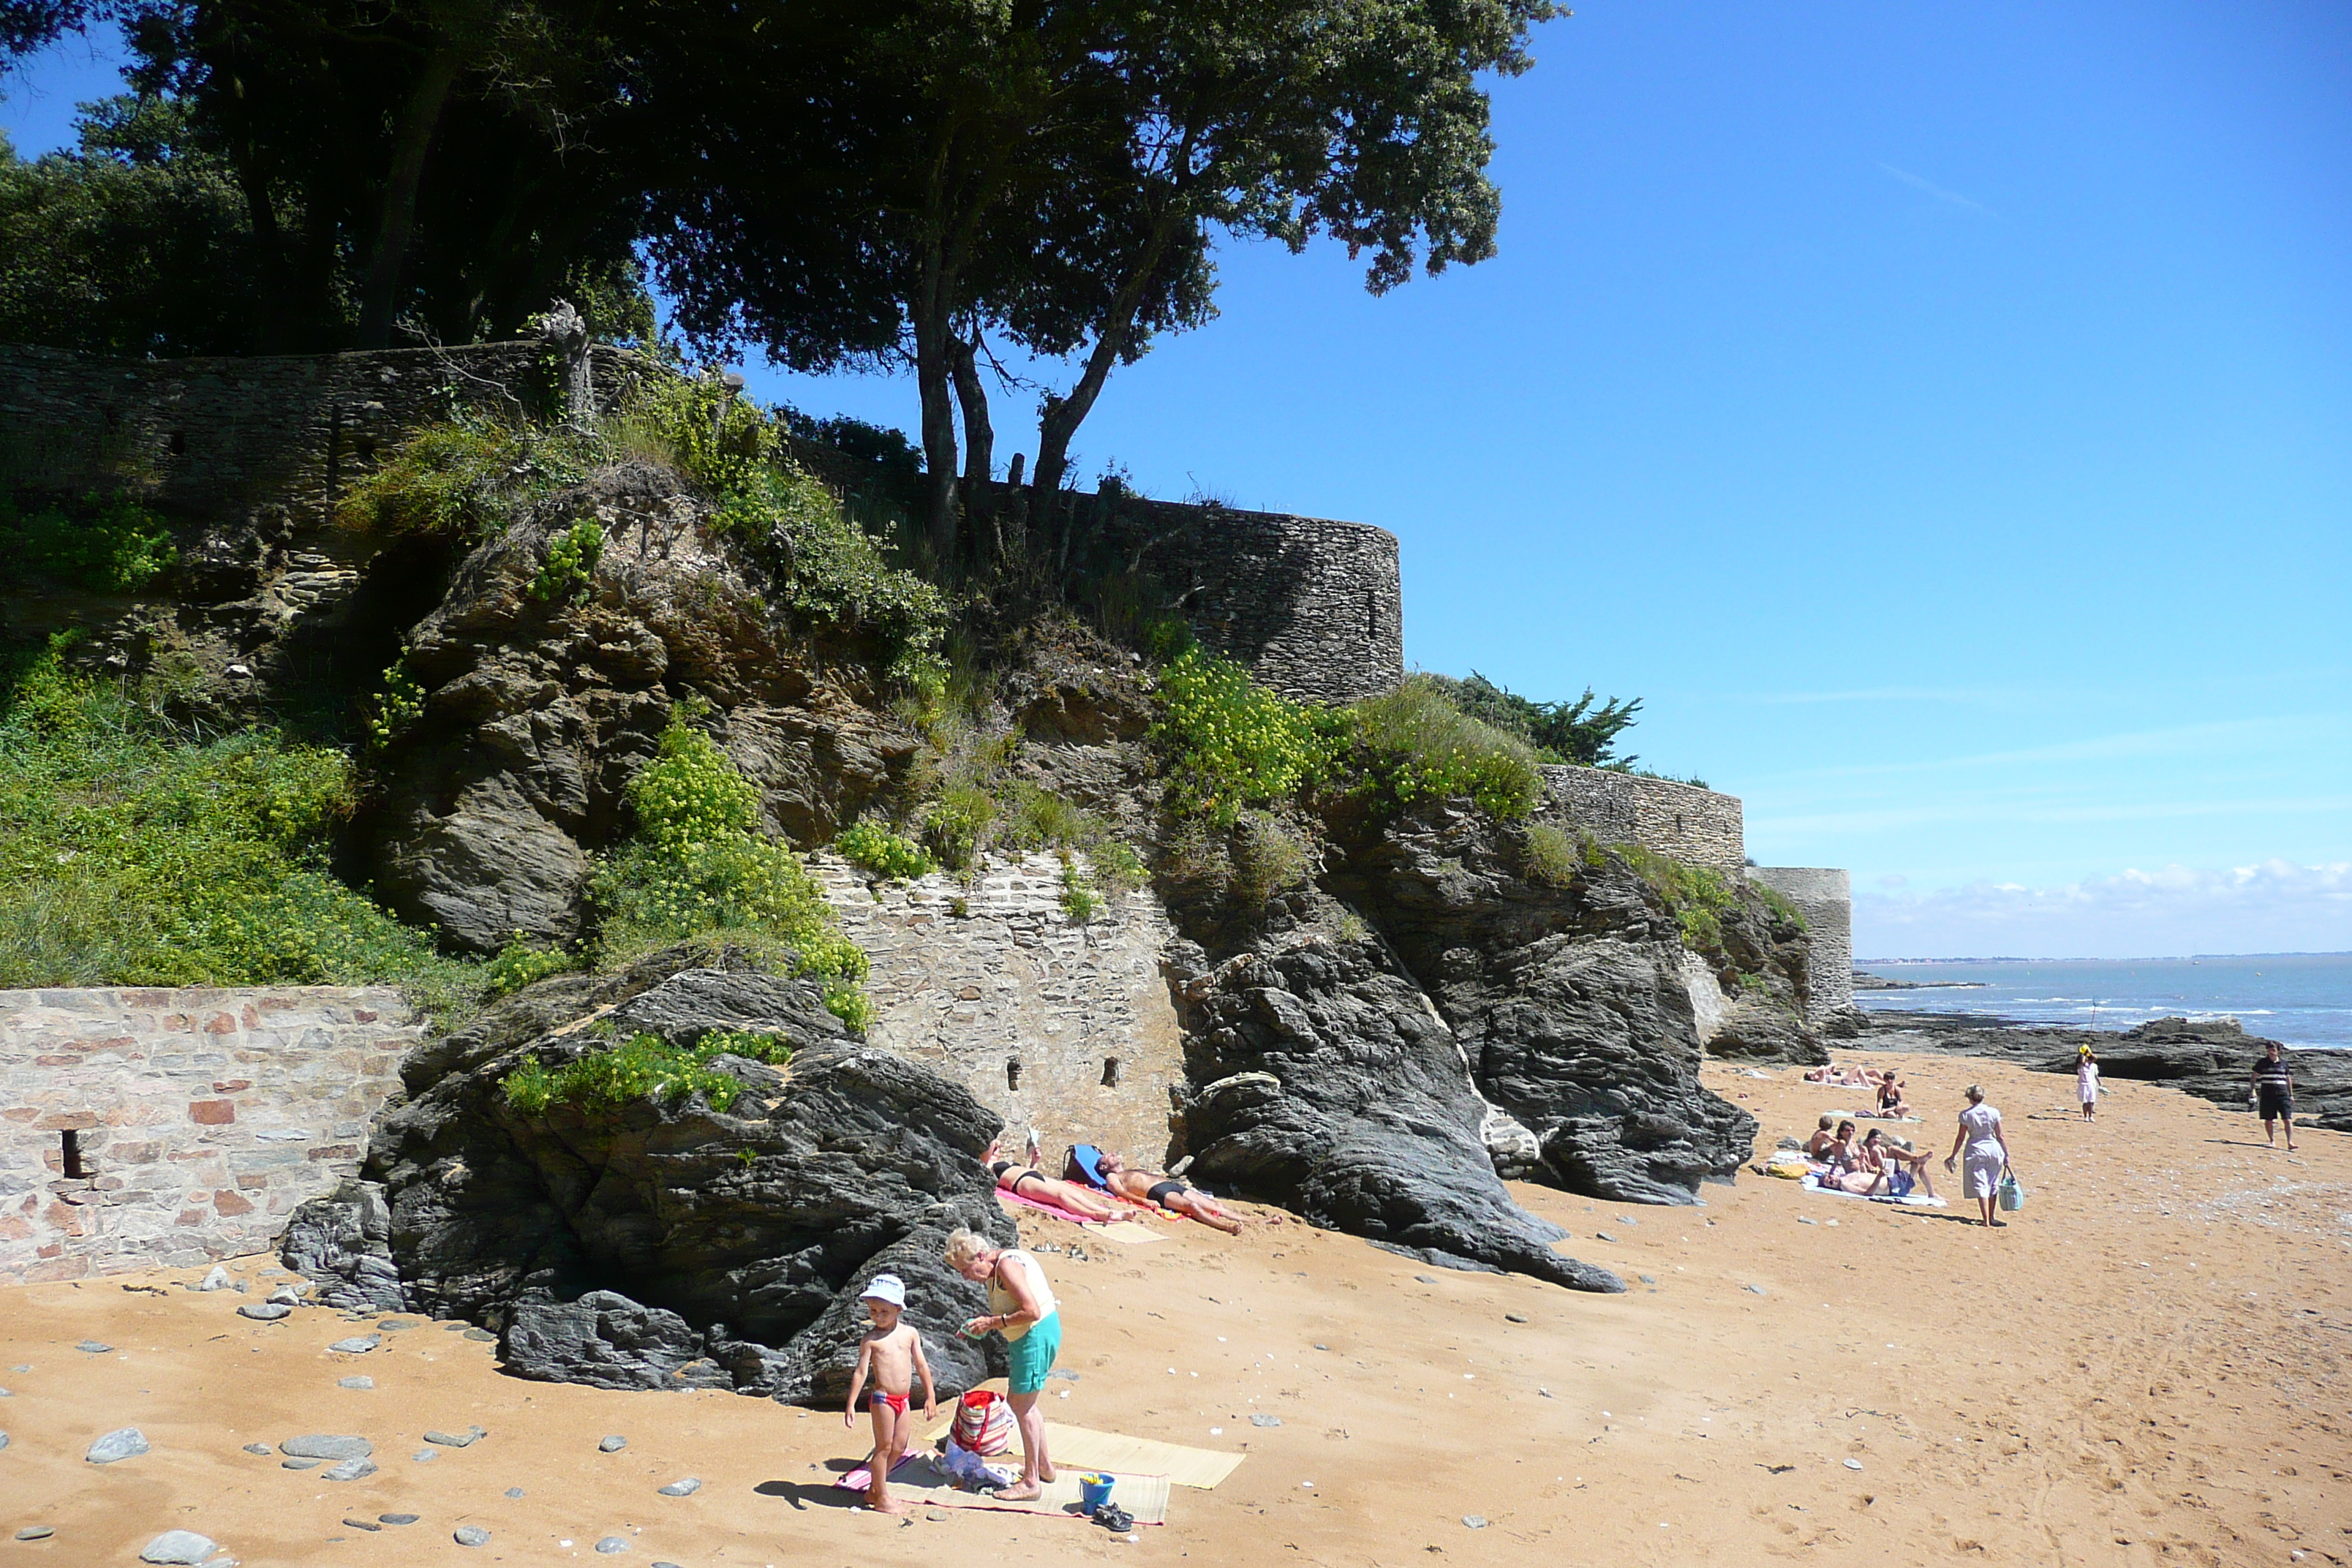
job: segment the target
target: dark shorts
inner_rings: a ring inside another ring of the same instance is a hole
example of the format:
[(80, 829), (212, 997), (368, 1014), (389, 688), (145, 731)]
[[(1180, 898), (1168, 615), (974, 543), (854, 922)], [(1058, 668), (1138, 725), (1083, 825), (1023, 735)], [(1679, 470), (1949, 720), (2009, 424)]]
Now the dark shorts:
[(2293, 1108), (2292, 1093), (2288, 1090), (2282, 1090), (2264, 1086), (2258, 1089), (2259, 1114), (2263, 1120), (2271, 1120), (2292, 1115)]
[(1148, 1195), (1150, 1201), (1156, 1204), (1165, 1205), (1171, 1197), (1184, 1193), (1187, 1189), (1183, 1183), (1171, 1180), (1156, 1184), (1149, 1189)]

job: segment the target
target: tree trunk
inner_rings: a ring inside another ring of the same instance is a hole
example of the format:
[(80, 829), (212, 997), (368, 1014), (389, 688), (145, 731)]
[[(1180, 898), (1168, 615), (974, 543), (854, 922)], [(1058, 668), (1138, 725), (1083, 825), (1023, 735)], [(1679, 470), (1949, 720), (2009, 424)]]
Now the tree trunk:
[(953, 384), (962, 416), (965, 451), (961, 490), (965, 515), (970, 519), (974, 566), (985, 569), (1003, 558), (1003, 545), (991, 484), (993, 466), (993, 436), (985, 388), (976, 366), (980, 331), (975, 326), (971, 341), (956, 341), (952, 360)]
[(1039, 495), (1050, 495), (1064, 482), (1071, 440), (1095, 404), (1108, 375), (1131, 337), (1146, 289), (1176, 225), (1171, 214), (1155, 225), (1150, 243), (1140, 254), (1108, 312), (1078, 381), (1066, 396), (1049, 396), (1041, 418), (1038, 456), (1032, 484)]
[(362, 348), (388, 347), (397, 310), (399, 279), (412, 243), (418, 194), (430, 145), (460, 68), (457, 55), (445, 50), (426, 58), (401, 117), (362, 295), (360, 338)]
[(951, 384), (956, 341), (949, 324), (950, 287), (942, 258), (934, 247), (923, 258), (910, 313), (916, 343), (916, 367), (920, 405), (920, 436), (925, 456), (926, 530), (936, 571), (946, 574), (956, 555), (959, 513), (957, 491), (957, 438)]

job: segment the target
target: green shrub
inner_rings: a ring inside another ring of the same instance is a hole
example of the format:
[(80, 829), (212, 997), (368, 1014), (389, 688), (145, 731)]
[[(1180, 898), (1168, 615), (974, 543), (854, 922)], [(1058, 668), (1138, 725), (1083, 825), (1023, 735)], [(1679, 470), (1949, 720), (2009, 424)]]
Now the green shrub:
[(1255, 812), (1241, 818), (1234, 831), (1231, 850), (1232, 877), (1229, 885), (1233, 896), (1244, 908), (1262, 908), (1276, 892), (1301, 885), (1308, 878), (1309, 852), (1306, 840), (1276, 817)]
[(594, 573), (606, 543), (602, 524), (592, 518), (579, 521), (551, 542), (547, 554), (530, 588), (530, 597), (543, 603), (581, 603), (588, 597), (593, 588)]
[(1115, 839), (1104, 839), (1088, 852), (1096, 880), (1113, 893), (1121, 895), (1140, 889), (1149, 879), (1148, 870), (1140, 856), (1129, 845)]
[(1521, 847), (1523, 873), (1528, 880), (1557, 888), (1569, 888), (1584, 865), (1580, 844), (1572, 835), (1551, 824), (1533, 823), (1526, 827)]
[(1373, 789), (1398, 807), (1465, 795), (1497, 820), (1514, 820), (1528, 815), (1541, 796), (1541, 783), (1532, 748), (1524, 741), (1460, 711), (1435, 679), (1414, 675), (1389, 693), (1352, 705), (1358, 762)]
[(966, 784), (950, 786), (925, 812), (922, 827), (923, 840), (940, 864), (961, 871), (971, 866), (983, 835), (995, 819), (997, 807), (993, 797), (978, 785)]
[(925, 876), (935, 868), (933, 861), (918, 844), (872, 821), (860, 821), (838, 835), (834, 847), (850, 862), (888, 879), (900, 879)]
[(1255, 682), (1244, 667), (1193, 646), (1177, 656), (1160, 674), (1158, 689), (1159, 716), (1152, 732), (1168, 752), (1168, 799), (1179, 814), (1207, 816), (1221, 826), (1231, 826), (1247, 805), (1286, 799), (1326, 776), (1342, 753), (1345, 723), (1327, 710), (1286, 700)]
[(74, 514), (54, 506), (21, 516), (13, 501), (0, 495), (0, 580), (45, 577), (93, 592), (134, 593), (175, 564), (178, 552), (163, 522), (126, 493), (105, 495), (93, 491), (86, 495)]
[(734, 1056), (781, 1067), (791, 1059), (790, 1045), (772, 1036), (736, 1031), (706, 1033), (692, 1047), (671, 1047), (656, 1035), (642, 1032), (607, 1049), (591, 1051), (551, 1069), (537, 1059), (530, 1059), (509, 1074), (501, 1085), (509, 1105), (528, 1114), (540, 1115), (560, 1101), (587, 1108), (614, 1108), (649, 1099), (668, 1101), (700, 1092), (715, 1110), (727, 1111), (741, 1091), (740, 1081), (708, 1066), (719, 1056)]
[(513, 425), (476, 413), (461, 412), (449, 421), (425, 426), (397, 447), (381, 467), (351, 484), (337, 505), (336, 519), (345, 527), (379, 533), (445, 535), (470, 542), (500, 532), (524, 507), (590, 471), (601, 454), (593, 439), (564, 427), (546, 429)]
[(468, 966), (437, 956), (425, 935), (407, 929), (328, 873), (330, 836), (355, 804), (353, 769), (339, 752), (288, 743), (270, 731), (242, 731), (205, 742), (173, 734), (126, 689), (66, 672), (54, 647), (16, 675), (0, 710), (0, 986), (416, 983), (446, 1002), (467, 990)]
[(1717, 870), (1679, 861), (1639, 845), (1628, 844), (1611, 847), (1657, 894), (1677, 919), (1685, 945), (1699, 952), (1721, 952), (1723, 945), (1720, 913), (1737, 905), (1738, 896), (1729, 879)]
[(384, 670), (383, 689), (376, 695), (365, 722), (370, 746), (381, 750), (423, 716), (426, 693), (421, 683), (406, 669), (404, 656)]
[(1103, 908), (1103, 900), (1095, 891), (1077, 865), (1074, 856), (1066, 851), (1062, 858), (1062, 906), (1073, 922), (1083, 924), (1091, 921)]
[(820, 889), (791, 850), (758, 833), (758, 792), (709, 738), (691, 727), (684, 709), (675, 710), (654, 758), (625, 788), (637, 825), (632, 839), (600, 867), (591, 883), (590, 900), (601, 916), (600, 963), (607, 968), (672, 943), (716, 936), (793, 959), (793, 972), (826, 982), (826, 1005), (845, 1021), (866, 1016), (857, 986), (866, 974), (866, 955), (836, 929)]
[(1099, 819), (1075, 803), (1024, 780), (1014, 780), (1004, 792), (1003, 821), (995, 840), (1008, 849), (1020, 850), (1085, 847), (1101, 839), (1105, 830)]
[(557, 948), (534, 948), (527, 944), (520, 932), (482, 968), (484, 995), (493, 999), (508, 995), (551, 975), (580, 968), (580, 959)]
[(1796, 905), (1779, 890), (1764, 884), (1752, 881), (1748, 884), (1753, 889), (1777, 919), (1802, 932), (1809, 929), (1807, 921)]

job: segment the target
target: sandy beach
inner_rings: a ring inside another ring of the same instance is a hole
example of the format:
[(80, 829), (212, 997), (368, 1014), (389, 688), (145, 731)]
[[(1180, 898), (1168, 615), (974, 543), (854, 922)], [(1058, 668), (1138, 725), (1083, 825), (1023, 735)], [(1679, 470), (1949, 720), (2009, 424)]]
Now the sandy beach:
[[(1687, 1210), (1599, 1204), (1526, 1186), (1520, 1200), (1575, 1233), (1561, 1249), (1620, 1272), (1629, 1293), (1599, 1298), (1515, 1278), (1439, 1270), (1291, 1222), (1226, 1238), (1194, 1225), (1129, 1248), (1024, 1215), (1024, 1237), (1089, 1252), (1047, 1258), (1068, 1326), (1050, 1419), (1249, 1456), (1213, 1491), (1176, 1488), (1167, 1523), (1128, 1542), (1075, 1520), (921, 1508), (905, 1523), (858, 1511), (830, 1479), (864, 1448), (864, 1425), (721, 1393), (615, 1394), (503, 1377), (488, 1345), (421, 1320), (360, 1357), (329, 1352), (358, 1321), (318, 1309), (265, 1324), (235, 1315), (277, 1277), (268, 1257), (236, 1265), (256, 1293), (183, 1291), (188, 1271), (0, 1290), (0, 1563), (128, 1564), (158, 1531), (195, 1530), (245, 1563), (565, 1563), (617, 1536), (616, 1563), (739, 1564), (1135, 1560), (1395, 1564), (1444, 1556), (1483, 1561), (1681, 1564), (1769, 1557), (1833, 1563), (2241, 1563), (2352, 1558), (2352, 1136), (2308, 1131), (2297, 1154), (2264, 1149), (2257, 1122), (2150, 1084), (2113, 1085), (2095, 1126), (2077, 1122), (2070, 1080), (1987, 1062), (1872, 1055), (1902, 1063), (1925, 1123), (1899, 1130), (1943, 1152), (1965, 1083), (1979, 1079), (2005, 1114), (2030, 1203), (2002, 1231), (1961, 1223), (1969, 1205), (1922, 1211), (1816, 1195), (1751, 1173)], [(1706, 1080), (1763, 1120), (1759, 1154), (1859, 1096), (1714, 1062)], [(243, 1448), (313, 1432), (368, 1436), (379, 1472), (339, 1484)], [(152, 1451), (101, 1468), (82, 1458), (93, 1438), (137, 1426)], [(462, 1449), (425, 1445), (425, 1430), (488, 1432)], [(656, 1489), (690, 1475), (701, 1489), (675, 1499)], [(482, 1547), (452, 1541), (468, 1524), (491, 1531)]]

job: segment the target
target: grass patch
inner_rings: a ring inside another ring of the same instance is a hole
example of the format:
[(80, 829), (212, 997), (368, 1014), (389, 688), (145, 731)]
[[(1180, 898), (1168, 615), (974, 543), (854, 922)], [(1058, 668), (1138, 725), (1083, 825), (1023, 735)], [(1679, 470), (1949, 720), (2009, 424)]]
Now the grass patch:
[(11, 495), (0, 491), (0, 581), (45, 578), (95, 593), (130, 593), (142, 588), (175, 565), (178, 553), (164, 522), (130, 496), (90, 491), (75, 506), (52, 505), (24, 513)]
[(1720, 952), (1724, 947), (1719, 915), (1738, 903), (1738, 893), (1730, 879), (1719, 871), (1679, 861), (1638, 845), (1627, 844), (1610, 847), (1657, 894), (1676, 917), (1685, 945), (1696, 951)]
[(68, 672), (55, 646), (18, 668), (0, 693), (0, 986), (333, 984), (396, 984), (411, 987), (429, 1008), (459, 1006), (480, 988), (474, 966), (439, 955), (425, 934), (405, 927), (329, 873), (331, 837), (356, 803), (353, 768), (341, 752), (289, 743), (271, 731), (248, 731), (206, 741), (175, 731), (131, 688)]
[(779, 1067), (790, 1062), (790, 1045), (772, 1036), (739, 1031), (712, 1031), (689, 1047), (672, 1047), (652, 1033), (639, 1033), (607, 1049), (592, 1051), (551, 1068), (533, 1058), (509, 1074), (501, 1085), (509, 1105), (530, 1115), (541, 1115), (557, 1102), (604, 1110), (650, 1100), (672, 1101), (699, 1093), (716, 1111), (727, 1111), (741, 1091), (740, 1082), (708, 1065), (720, 1056), (734, 1056)]
[(1390, 693), (1356, 703), (1349, 710), (1353, 721), (1357, 761), (1373, 791), (1400, 808), (1432, 800), (1467, 795), (1498, 821), (1526, 817), (1541, 797), (1536, 752), (1526, 741), (1460, 710), (1437, 678), (1413, 675)]
[(1546, 823), (1531, 823), (1526, 827), (1521, 845), (1522, 871), (1528, 880), (1561, 889), (1570, 887), (1586, 865), (1581, 844), (1576, 836), (1554, 825)]

